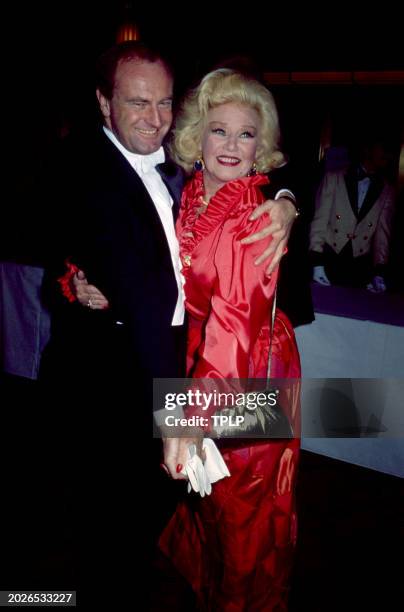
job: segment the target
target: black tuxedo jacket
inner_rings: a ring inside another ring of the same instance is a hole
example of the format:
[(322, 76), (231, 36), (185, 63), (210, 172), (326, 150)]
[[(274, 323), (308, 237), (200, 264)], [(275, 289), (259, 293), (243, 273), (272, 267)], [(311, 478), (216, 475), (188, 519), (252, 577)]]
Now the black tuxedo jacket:
[[(92, 139), (85, 141), (74, 138), (67, 140), (53, 171), (51, 192), (59, 194), (58, 198), (50, 198), (58, 207), (58, 220), (52, 212), (48, 215), (57, 231), (48, 228), (48, 242), (51, 235), (52, 268), (55, 262), (61, 263), (66, 256), (84, 270), (90, 283), (95, 285), (108, 297), (110, 309), (104, 312), (87, 310), (79, 305), (61, 303), (60, 307), (55, 309), (52, 339), (44, 360), (55, 374), (55, 364), (59, 362), (61, 369), (69, 368), (101, 382), (103, 377), (111, 377), (110, 385), (120, 385), (125, 380), (130, 380), (134, 391), (147, 388), (149, 394), (152, 379), (156, 377), (178, 377), (184, 375), (179, 355), (177, 334), (171, 324), (178, 293), (168, 244), (157, 211), (143, 183), (125, 158), (101, 130)], [(174, 213), (178, 211), (183, 182), (182, 172), (170, 161), (160, 165), (158, 169), (174, 200)]]

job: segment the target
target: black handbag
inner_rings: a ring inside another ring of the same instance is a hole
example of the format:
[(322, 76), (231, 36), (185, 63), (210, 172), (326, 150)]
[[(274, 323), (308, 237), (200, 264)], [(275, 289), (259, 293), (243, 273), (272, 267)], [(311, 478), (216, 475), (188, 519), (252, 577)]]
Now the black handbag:
[[(245, 401), (239, 403), (235, 406), (222, 408), (214, 413), (213, 418), (214, 425), (213, 430), (213, 437), (220, 439), (227, 438), (294, 438), (293, 429), (289, 420), (278, 401), (259, 405), (258, 395), (263, 393), (272, 398), (279, 395), (279, 390), (271, 386), (271, 367), (273, 336), (276, 313), (276, 289), (270, 319), (270, 339), (265, 389), (243, 393)], [(252, 404), (256, 405), (254, 409), (248, 408)]]

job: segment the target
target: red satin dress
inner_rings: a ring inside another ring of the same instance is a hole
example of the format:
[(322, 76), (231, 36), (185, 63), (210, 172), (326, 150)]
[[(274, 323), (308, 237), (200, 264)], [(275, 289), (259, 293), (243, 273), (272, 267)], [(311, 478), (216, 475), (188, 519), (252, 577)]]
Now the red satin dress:
[[(300, 443), (298, 439), (281, 440), (239, 440), (221, 451), (232, 476), (213, 483), (211, 495), (202, 498), (192, 493), (180, 504), (160, 539), (160, 547), (190, 583), (199, 597), (202, 609), (226, 612), (252, 612), (287, 610), (288, 581), (296, 538), (295, 485)], [(184, 189), (177, 228), (185, 282), (186, 306), (190, 319), (187, 359), (188, 375), (193, 377), (216, 378), (266, 378), (269, 340), (269, 322), (278, 271), (269, 279), (265, 274), (265, 266), (255, 266), (253, 262), (262, 251), (262, 242), (242, 246), (239, 241), (269, 223), (266, 215), (253, 222), (248, 219), (255, 206), (265, 201), (258, 187), (269, 181), (262, 174), (229, 182), (212, 197), (205, 213), (200, 214), (203, 186), (202, 173), (197, 173)], [(300, 364), (292, 326), (284, 314), (277, 310), (272, 343), (271, 377), (280, 378), (300, 378)], [(297, 414), (289, 414), (296, 427)], [(293, 413), (298, 402), (291, 402)]]

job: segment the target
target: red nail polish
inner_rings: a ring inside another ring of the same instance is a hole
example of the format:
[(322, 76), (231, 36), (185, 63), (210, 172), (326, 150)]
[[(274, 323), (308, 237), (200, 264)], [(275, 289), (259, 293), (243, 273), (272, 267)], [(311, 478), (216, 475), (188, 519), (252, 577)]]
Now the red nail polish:
[(179, 473), (182, 471), (183, 467), (183, 465), (181, 464), (177, 464), (176, 468), (176, 472)]

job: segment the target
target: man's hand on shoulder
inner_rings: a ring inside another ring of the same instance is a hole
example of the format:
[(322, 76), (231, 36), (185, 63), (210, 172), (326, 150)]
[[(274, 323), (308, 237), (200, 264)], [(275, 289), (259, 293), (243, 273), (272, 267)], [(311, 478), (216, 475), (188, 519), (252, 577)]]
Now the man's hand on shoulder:
[(279, 263), (282, 257), (287, 251), (287, 244), (293, 224), (299, 213), (290, 196), (284, 197), (282, 196), (274, 200), (268, 200), (256, 208), (250, 217), (252, 221), (266, 213), (270, 215), (270, 223), (259, 231), (242, 240), (242, 244), (250, 244), (257, 241), (272, 236), (271, 244), (265, 249), (255, 262), (256, 265), (260, 265), (270, 257), (271, 261), (266, 270), (266, 274), (270, 275)]

